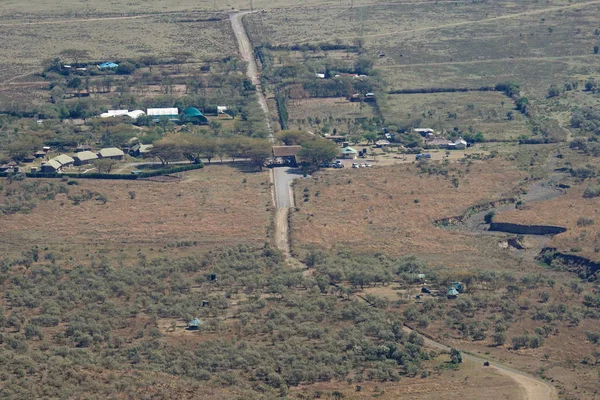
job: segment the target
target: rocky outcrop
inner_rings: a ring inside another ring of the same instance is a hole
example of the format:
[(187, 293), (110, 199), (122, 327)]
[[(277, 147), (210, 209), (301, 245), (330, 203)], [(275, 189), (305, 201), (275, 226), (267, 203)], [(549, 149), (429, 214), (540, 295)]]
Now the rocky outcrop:
[(545, 247), (536, 258), (546, 264), (551, 265), (556, 262), (558, 262), (564, 266), (566, 270), (577, 274), (584, 279), (589, 279), (600, 273), (600, 263), (588, 259), (580, 256), (560, 252), (555, 248)]

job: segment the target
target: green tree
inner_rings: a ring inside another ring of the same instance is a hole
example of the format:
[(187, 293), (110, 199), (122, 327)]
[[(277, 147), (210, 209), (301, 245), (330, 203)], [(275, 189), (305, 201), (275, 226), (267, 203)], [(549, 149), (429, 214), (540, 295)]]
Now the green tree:
[(272, 152), (272, 148), (271, 144), (268, 140), (264, 139), (252, 139), (248, 143), (244, 153), (250, 160), (253, 165), (258, 167), (261, 172), (266, 161), (271, 156)]
[(452, 348), (451, 351), (451, 362), (454, 364), (458, 364), (462, 363), (462, 355), (460, 351), (454, 348)]
[(296, 130), (285, 130), (281, 131), (277, 134), (277, 138), (282, 141), (286, 145), (299, 145), (313, 137), (310, 133), (304, 131)]
[(93, 165), (95, 166), (98, 171), (98, 172), (103, 173), (109, 174), (112, 170), (114, 166), (118, 164), (118, 161), (111, 159), (105, 158), (107, 159), (102, 159), (94, 161)]
[(331, 161), (333, 159), (339, 154), (339, 148), (332, 142), (325, 139), (315, 138), (315, 139), (307, 141), (302, 144), (302, 149), (299, 153), (299, 156), (306, 160), (313, 170), (318, 170), (320, 165), (325, 162)]
[(183, 155), (181, 143), (174, 139), (168, 138), (164, 138), (160, 140), (153, 143), (152, 155), (157, 157), (163, 165), (168, 165), (169, 162), (181, 159)]
[(65, 57), (71, 59), (74, 66), (78, 65), (80, 60), (89, 56), (89, 51), (87, 50), (73, 49), (65, 49), (59, 53), (60, 56)]

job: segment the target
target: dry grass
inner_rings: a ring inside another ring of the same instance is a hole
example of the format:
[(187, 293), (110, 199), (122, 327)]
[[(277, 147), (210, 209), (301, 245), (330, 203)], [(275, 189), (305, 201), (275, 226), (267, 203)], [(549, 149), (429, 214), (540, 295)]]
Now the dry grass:
[[(201, 170), (185, 173), (185, 178), (181, 182), (164, 183), (141, 181), (79, 180), (79, 186), (69, 186), (71, 195), (87, 190), (104, 193), (110, 201), (103, 205), (91, 199), (76, 206), (62, 194), (53, 201), (40, 202), (31, 214), (15, 214), (1, 217), (0, 236), (16, 246), (1, 242), (1, 247), (7, 252), (38, 246), (81, 255), (98, 251), (124, 251), (134, 253), (151, 248), (158, 251), (169, 246), (171, 253), (184, 243), (180, 250), (204, 248), (225, 245), (264, 243), (270, 220), (271, 196), (267, 173), (244, 173), (234, 167), (213, 165)], [(130, 198), (129, 192), (135, 192), (135, 199)]]
[[(460, 170), (459, 188), (454, 188), (450, 180), (444, 177), (419, 174), (413, 165), (400, 165), (369, 169), (357, 169), (319, 173), (315, 178), (297, 183), (295, 187), (299, 211), (293, 215), (293, 239), (296, 246), (314, 245), (329, 248), (349, 248), (363, 252), (382, 251), (394, 255), (417, 254), (427, 259), (453, 266), (488, 266), (493, 269), (496, 265), (490, 255), (504, 257), (498, 248), (497, 240), (492, 237), (447, 231), (434, 226), (433, 221), (440, 218), (462, 214), (469, 206), (505, 196), (524, 174), (509, 163), (498, 160), (488, 162), (476, 162), (468, 168), (469, 172), (465, 174), (466, 166), (451, 164), (457, 170), (449, 173), (458, 176)], [(310, 191), (310, 201), (302, 202), (302, 196), (305, 186)]]
[(386, 119), (396, 122), (407, 123), (416, 119), (421, 119), (421, 126), (434, 128), (439, 131), (445, 130), (450, 131), (456, 127), (463, 131), (482, 132), (487, 140), (516, 140), (521, 135), (526, 135), (530, 133), (524, 117), (517, 112), (513, 111), (514, 119), (509, 121), (506, 114), (514, 108), (512, 101), (502, 94), (495, 92), (469, 92), (461, 93), (414, 94), (406, 95), (390, 95), (386, 104)]
[[(309, 385), (301, 385), (291, 393), (309, 395), (317, 391), (324, 393), (339, 392), (349, 399), (369, 399), (376, 398), (380, 399), (437, 400), (442, 396), (446, 399), (456, 400), (464, 399), (500, 398), (518, 400), (523, 398), (520, 388), (512, 380), (501, 375), (492, 368), (483, 368), (479, 365), (471, 362), (464, 362), (458, 371), (446, 371), (429, 379), (409, 378), (393, 383), (377, 383), (363, 382), (351, 385), (344, 382), (332, 382)], [(449, 359), (448, 355), (444, 355), (433, 361), (427, 363), (428, 368), (438, 365), (444, 365)], [(361, 390), (357, 391), (355, 386), (361, 386)]]
[[(318, 126), (309, 124), (306, 119), (310, 117), (314, 119), (318, 118), (324, 122), (329, 122), (332, 127), (337, 127), (344, 130), (348, 129), (347, 125), (341, 120), (345, 119), (354, 122), (355, 119), (366, 118), (371, 118), (375, 116), (373, 108), (369, 103), (350, 102), (344, 98), (326, 98), (316, 99), (296, 100), (290, 100), (287, 106), (289, 114), (289, 124), (291, 128), (306, 129), (313, 131), (319, 130)], [(303, 124), (300, 120), (305, 120)]]
[(194, 15), (190, 17), (181, 14), (177, 15), (154, 16), (147, 18), (115, 20), (85, 21), (55, 24), (10, 26), (0, 24), (0, 33), (5, 39), (0, 47), (4, 55), (0, 70), (0, 82), (27, 73), (42, 72), (41, 60), (56, 57), (64, 49), (72, 48), (89, 50), (90, 54), (88, 61), (118, 60), (151, 54), (167, 58), (171, 52), (192, 52), (195, 58), (214, 58), (237, 54), (236, 44), (228, 18), (221, 21), (187, 23), (179, 21), (185, 18), (207, 18), (207, 14)]

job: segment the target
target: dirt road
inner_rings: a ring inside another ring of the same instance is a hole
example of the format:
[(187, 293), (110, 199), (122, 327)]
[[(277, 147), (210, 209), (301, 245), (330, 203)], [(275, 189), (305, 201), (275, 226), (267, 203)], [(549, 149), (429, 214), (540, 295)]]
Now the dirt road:
[[(523, 392), (523, 398), (530, 400), (551, 400), (558, 399), (558, 395), (556, 389), (551, 385), (541, 380), (532, 377), (522, 372), (503, 365), (491, 362), (489, 367), (484, 367), (483, 363), (490, 360), (473, 355), (463, 353), (463, 359), (480, 364), (482, 368), (490, 368), (494, 369), (499, 373), (513, 379), (521, 388)], [(450, 351), (450, 347), (425, 337), (424, 336), (425, 346), (447, 351)], [(403, 327), (404, 331), (408, 333), (414, 331), (407, 327)]]
[(264, 95), (260, 80), (258, 68), (255, 60), (253, 48), (244, 27), (242, 19), (243, 17), (251, 12), (246, 11), (233, 14), (230, 15), (230, 21), (238, 43), (239, 51), (243, 61), (244, 61), (248, 64), (246, 75), (256, 87), (258, 100), (262, 110), (265, 113), (267, 126), (269, 133), (268, 137), (272, 144), (274, 141), (273, 131), (269, 111), (266, 99)]

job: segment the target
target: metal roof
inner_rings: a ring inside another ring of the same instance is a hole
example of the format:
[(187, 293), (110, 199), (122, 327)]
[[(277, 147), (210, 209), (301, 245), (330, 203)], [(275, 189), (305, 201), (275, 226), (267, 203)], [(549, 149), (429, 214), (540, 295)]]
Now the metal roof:
[(56, 161), (62, 165), (73, 163), (74, 163), (74, 159), (71, 157), (65, 154), (60, 154), (62, 155), (57, 156), (52, 159)]
[(274, 157), (286, 157), (295, 156), (299, 153), (302, 148), (301, 146), (295, 145), (293, 146), (273, 146), (273, 149), (272, 149)]
[(358, 152), (358, 151), (348, 146), (349, 147), (345, 147), (341, 148), (340, 152), (343, 154), (357, 154)]
[(109, 157), (124, 156), (124, 152), (121, 150), (117, 148), (103, 148), (105, 149), (101, 149), (98, 153), (98, 155), (104, 158)]
[(61, 168), (61, 164), (57, 161), (53, 159), (42, 163), (41, 166), (50, 166), (57, 170)]
[(178, 108), (151, 108), (147, 109), (147, 115), (150, 116), (166, 116), (179, 115), (179, 111)]
[(96, 153), (89, 151), (83, 151), (78, 153), (75, 157), (73, 157), (81, 161), (86, 161), (98, 159), (98, 155)]

